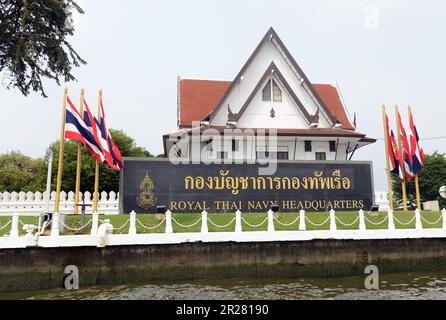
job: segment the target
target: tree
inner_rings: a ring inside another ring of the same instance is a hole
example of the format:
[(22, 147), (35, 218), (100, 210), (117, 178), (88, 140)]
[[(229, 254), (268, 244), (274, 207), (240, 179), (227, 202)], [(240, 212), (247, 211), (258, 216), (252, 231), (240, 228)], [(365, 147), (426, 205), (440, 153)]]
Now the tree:
[(7, 191), (40, 191), (44, 190), (45, 182), (45, 177), (42, 178), (38, 173), (46, 168), (44, 160), (42, 158), (34, 159), (24, 155), (17, 151), (13, 151), (0, 156), (0, 192)]
[[(64, 144), (63, 160), (62, 181), (61, 190), (70, 191), (75, 191), (77, 152), (77, 141), (71, 140), (66, 140)], [(120, 150), (123, 157), (127, 156), (134, 157), (153, 157), (151, 153), (144, 148), (136, 145), (135, 141), (124, 132), (120, 130), (110, 129), (110, 132), (117, 146)], [(96, 161), (86, 148), (82, 145), (81, 152), (81, 172), (80, 191), (85, 192), (85, 191), (94, 192), (94, 187), (95, 165)], [(119, 172), (112, 169), (106, 164), (100, 164), (99, 187), (99, 192), (106, 191), (108, 192), (113, 191), (117, 192), (119, 189)], [(52, 179), (53, 189), (55, 188), (58, 158), (59, 141), (55, 141), (50, 147), (54, 155), (52, 170)], [(46, 176), (46, 170), (38, 174)]]
[[(436, 152), (431, 155), (425, 155), (424, 162), (425, 166), (419, 175), (420, 197), (422, 202), (424, 201), (439, 200), (439, 190), (441, 186), (446, 184), (446, 159), (445, 155)], [(396, 200), (400, 203), (402, 203), (402, 186), (399, 179), (396, 175), (392, 175), (392, 187)], [(413, 204), (416, 203), (416, 195), (414, 178), (410, 183), (406, 184), (407, 195), (409, 203)]]
[(12, 87), (18, 88), (24, 96), (28, 95), (30, 91), (40, 92), (42, 96), (46, 97), (41, 78), (48, 78), (54, 80), (59, 86), (61, 79), (66, 82), (76, 80), (72, 73), (72, 67), (87, 63), (77, 54), (66, 38), (74, 34), (74, 28), (71, 19), (74, 10), (83, 15), (83, 11), (74, 0), (1, 0), (0, 5), (0, 73), (4, 72), (8, 90)]

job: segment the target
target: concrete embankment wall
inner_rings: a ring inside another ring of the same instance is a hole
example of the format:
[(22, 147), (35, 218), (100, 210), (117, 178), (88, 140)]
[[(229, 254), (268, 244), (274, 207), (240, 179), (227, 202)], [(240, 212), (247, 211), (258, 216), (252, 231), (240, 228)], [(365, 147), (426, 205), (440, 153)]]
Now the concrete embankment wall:
[(446, 271), (446, 238), (441, 238), (427, 239), (346, 240), (323, 240), (237, 243), (233, 242), (213, 243), (192, 243), (153, 245), (109, 246), (104, 248), (88, 247), (6, 249), (0, 250), (0, 292), (55, 288), (63, 286), (64, 270), (67, 265), (76, 265), (79, 269), (79, 277), (80, 287), (103, 284), (123, 284), (148, 282), (152, 280), (182, 280), (202, 278), (247, 277), (321, 277), (356, 275), (363, 275), (365, 265), (376, 264), (381, 273), (407, 271)]

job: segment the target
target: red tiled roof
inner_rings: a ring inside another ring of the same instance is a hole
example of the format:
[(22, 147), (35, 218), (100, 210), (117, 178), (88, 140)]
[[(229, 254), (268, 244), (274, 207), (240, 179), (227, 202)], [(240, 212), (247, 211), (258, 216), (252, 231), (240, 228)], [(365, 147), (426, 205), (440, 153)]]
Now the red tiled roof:
[[(180, 81), (180, 89), (179, 124), (180, 128), (184, 128), (191, 127), (192, 121), (200, 121), (213, 110), (230, 85), (232, 81), (196, 80), (184, 79)], [(329, 84), (313, 84), (313, 87), (333, 115), (341, 122), (343, 129), (354, 129), (353, 125), (351, 124), (343, 106), (341, 99), (336, 88)]]
[(199, 80), (194, 80), (187, 79), (183, 80), (180, 80), (179, 89), (180, 92), (179, 127), (191, 127), (192, 121), (200, 121), (209, 113), (210, 113), (228, 88), (232, 81)]
[(348, 116), (342, 103), (341, 98), (336, 87), (332, 85), (328, 84), (311, 84), (316, 91), (324, 103), (330, 111), (338, 120), (342, 125), (343, 128), (352, 130), (355, 129), (351, 123)]

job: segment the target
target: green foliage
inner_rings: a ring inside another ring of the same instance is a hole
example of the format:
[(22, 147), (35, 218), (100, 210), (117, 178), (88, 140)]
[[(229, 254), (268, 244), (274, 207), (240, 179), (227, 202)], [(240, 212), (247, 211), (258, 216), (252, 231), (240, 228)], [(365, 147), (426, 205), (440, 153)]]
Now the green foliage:
[(40, 158), (34, 159), (24, 155), (17, 151), (13, 151), (8, 153), (0, 155), (0, 192), (5, 191), (44, 191), (45, 177), (43, 177), (38, 173), (45, 170), (46, 166), (44, 160)]
[[(68, 140), (64, 142), (62, 181), (61, 189), (66, 191), (75, 190), (77, 151), (78, 141)], [(135, 141), (124, 132), (120, 130), (110, 129), (110, 132), (117, 146), (120, 150), (123, 157), (152, 157), (152, 154), (142, 147), (136, 145)], [(87, 191), (93, 192), (94, 188), (94, 181), (96, 161), (86, 148), (82, 145), (81, 150), (81, 174), (80, 191), (84, 192)], [(117, 192), (119, 189), (119, 172), (112, 169), (106, 164), (100, 164), (99, 185), (99, 192), (106, 191), (113, 191)], [(50, 145), (51, 150), (53, 151), (54, 157), (52, 169), (53, 189), (55, 188), (58, 158), (59, 140)], [(46, 171), (39, 174), (46, 175)]]
[[(420, 198), (422, 202), (424, 201), (439, 200), (439, 190), (441, 186), (446, 184), (446, 159), (445, 155), (436, 152), (431, 155), (426, 155), (424, 160), (425, 166), (419, 175)], [(393, 174), (392, 179), (393, 190), (396, 200), (401, 204), (402, 202), (402, 186), (397, 176)], [(415, 182), (413, 178), (410, 183), (406, 185), (407, 194), (409, 203), (414, 204), (416, 202)]]
[(73, 10), (83, 14), (82, 10), (74, 0), (1, 0), (0, 5), (0, 72), (5, 72), (5, 77), (8, 88), (14, 87), (19, 89), (24, 96), (28, 95), (31, 90), (39, 92), (46, 97), (41, 78), (50, 78), (60, 85), (60, 81), (66, 82), (76, 80), (72, 73), (72, 67), (87, 63), (76, 53), (66, 38), (74, 34), (74, 27), (71, 22)]

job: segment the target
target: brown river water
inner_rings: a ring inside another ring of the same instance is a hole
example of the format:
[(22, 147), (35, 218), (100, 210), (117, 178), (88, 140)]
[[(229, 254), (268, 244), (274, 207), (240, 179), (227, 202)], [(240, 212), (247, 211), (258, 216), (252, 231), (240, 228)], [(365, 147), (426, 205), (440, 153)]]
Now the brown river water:
[(101, 286), (88, 287), (75, 290), (58, 289), (0, 294), (0, 299), (142, 299), (156, 300), (169, 299), (220, 299), (224, 300), (265, 299), (406, 299), (446, 299), (446, 272), (435, 272), (433, 273), (400, 273), (380, 275), (380, 288), (376, 290), (365, 290), (364, 285), (365, 275), (361, 276), (334, 278), (302, 279), (212, 279), (178, 282), (155, 282), (135, 285)]

